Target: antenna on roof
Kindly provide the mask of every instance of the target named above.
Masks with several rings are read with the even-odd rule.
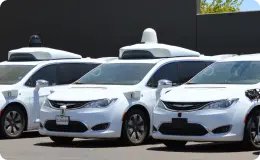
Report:
[[[144,30],[143,33],[141,41],[141,43],[158,43],[157,36],[157,34],[155,30],[151,28],[148,28]]]

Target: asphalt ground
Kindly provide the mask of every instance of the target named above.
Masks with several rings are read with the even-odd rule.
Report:
[[[0,155],[6,160],[254,160],[258,158],[260,151],[250,151],[244,150],[236,144],[199,143],[188,143],[185,149],[177,151],[168,150],[164,145],[152,140],[141,146],[124,146],[116,140],[95,140],[75,139],[72,144],[64,146],[57,146],[47,137],[40,136],[37,132],[31,132],[29,133],[25,133],[22,138],[9,140],[1,139],[0,142]]]

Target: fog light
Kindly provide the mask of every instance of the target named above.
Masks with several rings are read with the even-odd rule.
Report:
[[[231,125],[227,125],[225,126],[219,127],[213,130],[212,132],[215,134],[220,134],[229,132],[231,129]]]
[[[92,127],[92,130],[96,131],[101,130],[105,130],[109,127],[109,123],[101,123],[103,124],[94,125],[96,126]]]

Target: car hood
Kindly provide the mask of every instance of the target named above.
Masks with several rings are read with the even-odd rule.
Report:
[[[52,100],[67,101],[87,101],[100,99],[109,98],[117,98],[124,93],[134,91],[135,86],[127,86],[107,85],[71,85],[68,89],[58,90],[48,96],[48,99]]]
[[[171,90],[171,91],[161,97],[161,100],[165,101],[176,102],[204,102],[213,101],[231,98],[239,98],[243,96],[245,96],[245,91],[249,89],[254,89],[254,86],[250,85],[181,85],[183,86],[176,87],[172,89]]]

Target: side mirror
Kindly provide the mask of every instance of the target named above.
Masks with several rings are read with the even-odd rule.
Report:
[[[49,82],[45,80],[37,80],[36,83],[36,88],[38,88],[38,89],[43,87],[47,87],[49,84]]]
[[[173,83],[169,80],[162,79],[164,80],[159,80],[158,83],[158,88],[165,88],[172,87]]]
[[[173,85],[171,81],[169,80],[161,79],[163,80],[159,80],[158,82],[158,86],[156,92],[156,100],[158,100],[159,99],[161,95],[161,91],[165,88],[169,88],[173,86],[171,85]]]

